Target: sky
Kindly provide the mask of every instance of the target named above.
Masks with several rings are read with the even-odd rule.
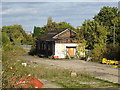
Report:
[[[27,31],[33,31],[34,27],[35,26],[42,27],[47,24],[47,21],[48,17],[52,17],[53,21],[58,22],[62,22],[64,21],[69,23],[74,27],[81,26],[85,19],[91,19],[99,12],[100,8],[102,8],[104,6],[118,7],[118,2],[12,2],[15,1],[15,0],[7,2],[7,0],[3,1],[5,2],[2,2],[2,8],[0,8],[1,9],[3,9],[0,12],[0,21],[2,18],[2,25],[1,27],[5,25],[7,26],[15,24],[22,25],[24,30]]]

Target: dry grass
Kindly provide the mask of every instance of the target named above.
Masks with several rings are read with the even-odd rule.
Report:
[[[106,81],[98,79],[95,78],[90,76],[90,75],[84,72],[85,73],[81,72],[77,73],[77,76],[75,77],[71,77],[71,71],[67,70],[65,70],[57,68],[50,66],[49,67],[43,66],[36,66],[34,69],[34,73],[37,75],[35,76],[42,79],[43,78],[48,80],[54,83],[56,83],[64,87],[69,88],[103,88],[101,87],[108,88],[110,87],[114,88],[118,88],[118,84],[116,84]]]
[[[17,50],[11,51],[3,52],[3,88],[12,88],[10,87],[14,88],[11,83],[13,77],[18,78],[20,78],[24,76],[31,75],[33,77],[37,77],[39,79],[45,79],[53,83],[55,83],[67,88],[110,88],[108,87],[113,88],[118,88],[118,85],[120,84],[115,84],[110,82],[98,79],[95,78],[90,76],[90,75],[84,72],[85,73],[81,72],[77,73],[77,76],[73,77],[71,77],[71,71],[63,69],[56,68],[52,66],[39,65],[39,67],[36,63],[35,67],[33,64],[32,66],[30,62],[26,62],[30,64],[26,66],[26,67],[21,64],[24,62],[25,62],[25,60],[21,60],[21,58],[19,56],[24,53],[24,51],[20,49],[15,49]]]

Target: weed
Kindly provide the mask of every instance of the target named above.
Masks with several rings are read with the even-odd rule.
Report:
[[[119,87],[119,84],[115,84],[111,82],[106,81],[92,77],[87,73],[85,72],[77,72],[77,76],[75,77],[71,77],[71,71],[64,69],[62,69],[50,66],[41,65],[37,66],[36,64],[35,68],[33,65],[27,65],[26,67],[21,64],[26,62],[26,61],[21,59],[20,56],[21,55],[25,52],[19,48],[17,48],[13,50],[4,51],[3,54],[3,79],[2,84],[3,82],[3,88],[15,88],[12,85],[12,79],[15,78],[19,79],[25,76],[32,75],[30,76],[35,77],[39,79],[45,79],[51,82],[56,83],[66,88],[98,88],[105,87],[109,88],[110,87],[115,88]]]

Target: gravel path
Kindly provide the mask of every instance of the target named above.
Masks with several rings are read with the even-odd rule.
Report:
[[[24,57],[24,59],[35,63],[40,64],[48,65],[58,67],[65,69],[70,69],[68,70],[79,72],[77,71],[86,72],[90,74],[94,77],[105,80],[116,83],[119,83],[118,78],[119,77],[120,77],[118,74],[118,69],[110,68],[114,66],[112,65],[108,65],[96,63],[83,61],[84,60],[53,60],[45,59],[37,57],[26,55],[22,56],[23,59]]]

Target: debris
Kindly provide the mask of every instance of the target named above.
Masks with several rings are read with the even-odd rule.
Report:
[[[78,74],[74,71],[71,72],[71,77],[76,77],[77,75]]]
[[[21,60],[16,60],[19,62]]]
[[[89,56],[88,56],[86,60],[87,61],[89,61],[93,58]]]
[[[11,66],[10,69],[13,69]]]
[[[26,88],[40,88],[44,85],[41,81],[34,77],[35,78],[28,76],[24,76],[26,77],[23,77],[18,80],[15,78],[12,80],[12,85],[17,87]]]
[[[60,57],[58,56],[54,56],[54,59],[58,59]]]
[[[31,74],[28,74],[28,76],[31,76]]]
[[[27,65],[27,63],[22,63],[22,65],[26,67]]]

